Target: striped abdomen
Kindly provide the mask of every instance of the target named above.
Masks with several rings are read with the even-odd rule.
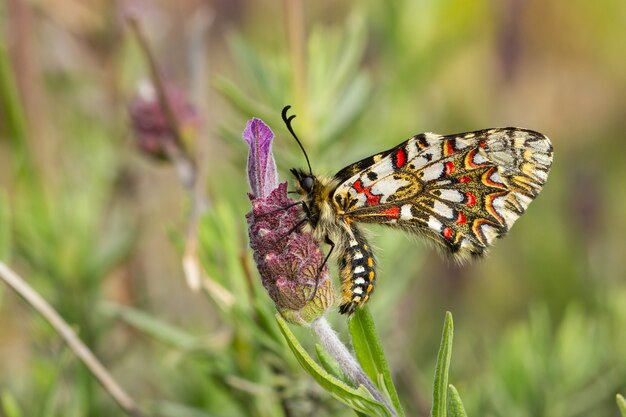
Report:
[[[359,230],[355,227],[351,226],[352,236],[346,234],[346,241],[344,245],[344,249],[339,260],[340,272],[342,287],[341,294],[342,298],[339,310],[341,314],[352,314],[356,308],[365,304],[369,297],[374,287],[375,281],[375,261],[371,250],[366,240]]]

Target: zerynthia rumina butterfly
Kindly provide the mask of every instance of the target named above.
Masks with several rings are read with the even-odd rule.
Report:
[[[527,129],[510,127],[488,129],[442,136],[434,133],[421,133],[390,149],[358,161],[342,169],[332,177],[314,176],[309,165],[309,172],[293,168],[297,190],[303,197],[302,205],[305,216],[302,223],[308,223],[316,239],[330,245],[329,256],[332,252],[337,256],[342,284],[340,312],[350,314],[369,299],[377,278],[373,253],[357,223],[377,223],[428,238],[456,258],[462,260],[483,255],[496,239],[505,235],[541,190],[547,179],[551,165],[553,149],[550,140],[543,134]],[[283,111],[283,118],[295,138],[290,121],[296,116],[287,117],[288,105]]]

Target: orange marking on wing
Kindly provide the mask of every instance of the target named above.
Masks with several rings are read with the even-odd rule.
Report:
[[[477,164],[474,162],[474,158],[476,154],[478,151],[477,149],[473,149],[469,152],[468,152],[465,158],[465,164],[466,168],[471,169],[475,169],[483,166],[488,165],[488,162]]]
[[[506,185],[502,183],[493,181],[490,177],[494,174],[494,171],[498,171],[496,167],[492,167],[492,168],[485,172],[482,177],[482,182],[487,185],[497,188],[505,189]]]
[[[484,224],[492,225],[490,224],[493,224],[489,221],[485,219],[476,219],[473,224],[472,226],[472,230],[475,236],[480,242],[483,246],[487,246],[488,242],[486,241],[486,237],[482,232],[482,230],[480,230],[480,226]]]
[[[385,210],[381,211],[381,215],[382,214],[386,216],[394,218],[398,218],[400,213],[400,211],[399,207],[395,206],[397,207],[391,207]]]
[[[448,175],[449,175],[454,171],[455,167],[453,162],[449,161],[445,163],[445,174]]]
[[[446,140],[444,143],[443,150],[444,148],[444,156],[448,156],[454,153],[455,151],[450,140]]]
[[[476,197],[469,191],[465,193],[467,200],[466,205],[471,206],[476,204]]]
[[[460,177],[458,180],[459,183],[467,183],[472,181],[472,179],[468,176],[462,176],[464,177]]]
[[[504,224],[504,220],[501,215],[497,212],[493,206],[493,202],[496,198],[505,196],[509,193],[506,190],[505,192],[493,193],[486,196],[485,201],[485,205],[487,210],[500,224]]]

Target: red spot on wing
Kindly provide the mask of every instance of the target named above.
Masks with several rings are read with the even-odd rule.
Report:
[[[481,147],[482,148],[486,148],[486,142],[482,141],[479,143],[480,148]]]
[[[446,239],[450,239],[452,237],[453,233],[452,229],[449,227],[444,227],[442,234]]]
[[[451,154],[455,151],[451,141],[450,140],[446,140],[444,143],[444,156],[452,155]]]
[[[467,218],[466,217],[463,213],[459,211],[458,213],[458,217],[456,223],[459,224],[464,224],[467,222]]]
[[[381,202],[380,201],[381,196],[371,194],[370,190],[368,187],[365,191],[365,194],[367,198],[367,204],[370,205],[377,205]]]
[[[452,173],[454,171],[455,167],[453,162],[449,161],[445,163],[445,174],[448,175]]]
[[[406,161],[406,154],[403,148],[401,148],[396,151],[395,158],[395,167],[400,168],[405,165]]]
[[[366,205],[376,205],[380,203],[381,196],[372,194],[371,191],[371,187],[363,187],[361,180],[358,180],[353,183],[353,188],[360,194],[365,194],[366,198]]]
[[[382,214],[386,216],[394,218],[398,218],[400,213],[400,208],[396,206],[397,207],[392,207],[385,210],[381,211],[381,215]]]
[[[468,176],[462,176],[464,177],[460,177],[458,180],[459,183],[467,183],[472,181],[472,179]]]
[[[465,193],[467,201],[465,204],[469,206],[475,205],[476,203],[476,197],[469,191]]]

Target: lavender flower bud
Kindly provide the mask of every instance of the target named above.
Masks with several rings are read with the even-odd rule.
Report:
[[[254,258],[264,286],[281,314],[289,322],[301,325],[309,325],[313,320],[322,315],[334,304],[334,290],[326,264],[322,270],[324,256],[316,241],[310,233],[292,229],[301,221],[301,211],[287,195],[287,183],[276,184],[276,166],[271,152],[272,132],[260,119],[252,119],[242,135],[251,148],[248,163],[248,177],[252,192],[249,196],[252,203],[252,211],[246,215],[249,229],[250,245],[253,250]]]
[[[177,140],[177,134],[173,132],[165,112],[161,107],[157,94],[152,84],[145,82],[140,84],[138,91],[130,106],[130,114],[137,146],[144,154],[159,160],[169,160],[173,153],[183,153],[185,145]],[[178,125],[179,133],[186,142],[192,140],[196,135],[201,126],[201,119],[186,95],[183,91],[168,84],[165,88],[165,94]]]

